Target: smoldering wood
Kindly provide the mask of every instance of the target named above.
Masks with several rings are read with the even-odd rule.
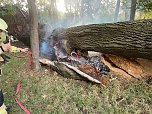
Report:
[[[65,65],[70,69],[74,70],[76,72],[80,75],[88,79],[88,80],[92,80],[90,81],[97,83],[101,83],[101,82],[93,78],[87,74],[81,71],[77,68],[73,66],[63,63]]]
[[[40,63],[50,66],[51,68],[52,69],[60,74],[65,77],[68,78],[79,80],[84,80],[89,81],[89,80],[95,83],[102,83],[96,79],[95,79],[81,71],[77,69],[77,68],[67,64],[63,62],[51,61],[47,59],[43,58],[42,58],[38,60],[40,61]]]
[[[51,39],[55,39],[60,38],[66,40],[66,44],[65,48],[69,49],[69,51],[70,51],[74,49],[89,51],[93,51],[117,55],[126,56],[124,57],[139,58],[152,59],[152,19],[147,19],[149,20],[145,20],[131,21],[114,23],[100,24],[83,25],[81,26],[73,27],[66,29],[62,29],[54,30],[53,35],[52,33]]]

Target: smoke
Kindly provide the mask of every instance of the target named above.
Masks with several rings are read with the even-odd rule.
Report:
[[[92,1],[84,0],[65,0],[64,2],[65,4],[61,6],[64,6],[66,10],[66,12],[61,12],[57,11],[57,14],[55,14],[54,18],[52,14],[52,16],[41,16],[41,21],[45,23],[45,29],[44,27],[45,35],[40,45],[40,49],[41,55],[45,55],[46,56],[48,52],[50,54],[46,57],[51,56],[50,59],[54,59],[54,50],[50,45],[50,43],[48,39],[54,29],[59,28],[66,28],[83,25],[93,24],[97,24],[113,22],[114,13],[115,5],[112,1],[108,3],[104,2],[100,0],[90,0]],[[111,7],[112,6],[114,7]]]
[[[51,60],[54,61],[52,60],[57,60],[56,55],[55,57],[55,52],[54,48],[50,45],[50,43],[45,40],[44,40],[40,42],[40,56]]]
[[[55,54],[55,50],[51,45],[49,37],[51,36],[52,32],[54,29],[63,27],[60,22],[56,23],[51,23],[53,22],[49,21],[48,24],[47,23],[43,29],[44,32],[45,30],[45,36],[41,39],[40,44],[40,56],[51,60],[54,61],[52,60],[57,60],[57,58]]]

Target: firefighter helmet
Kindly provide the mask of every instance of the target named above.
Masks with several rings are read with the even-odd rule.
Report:
[[[7,32],[8,25],[7,24],[4,20],[0,18],[0,29]]]

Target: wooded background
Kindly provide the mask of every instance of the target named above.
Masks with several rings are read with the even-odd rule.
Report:
[[[140,19],[152,18],[152,9],[151,0],[111,0],[113,1],[107,0],[90,0],[92,1],[84,0],[59,0],[61,1],[53,0],[36,0],[36,4],[37,8],[39,25],[39,30],[40,38],[44,38],[48,36],[52,31],[52,30],[56,28],[61,27],[65,28],[75,26],[87,24],[92,24],[111,23],[121,21],[137,20]],[[14,35],[19,39],[29,44],[29,19],[27,3],[25,0],[0,0],[0,17],[4,19],[5,19],[9,26],[8,30],[9,30],[10,34]],[[46,35],[43,34],[46,33]]]
[[[151,18],[152,16],[152,9],[151,0],[122,0],[124,1],[116,0],[94,0],[90,1],[86,0],[59,0],[61,1],[53,0],[37,0],[32,4],[36,4],[36,7],[33,7],[36,14],[38,13],[39,29],[39,38],[44,39],[48,37],[55,28],[63,27],[64,28],[83,25],[91,24],[112,23],[116,22],[121,21],[131,21],[140,19]],[[130,22],[122,27],[117,27],[122,25],[120,23],[113,26],[112,24],[105,26],[105,33],[103,30],[102,32],[98,31],[100,37],[103,32],[104,36],[100,39],[107,38],[110,43],[115,46],[105,48],[105,45],[102,46],[102,42],[100,40],[100,45],[96,45],[97,41],[96,38],[90,40],[95,46],[88,47],[90,43],[86,45],[82,43],[87,42],[83,38],[78,40],[79,41],[84,40],[79,44],[83,44],[78,48],[83,49],[84,45],[86,50],[100,51],[97,49],[101,48],[101,51],[116,54],[112,52],[120,53],[122,55],[127,55],[137,57],[148,58],[148,59],[152,56],[148,55],[152,47],[149,47],[151,43],[151,39],[149,39],[151,34],[150,29],[151,23],[147,29],[143,22],[144,29],[149,31],[145,32],[140,24],[136,23],[139,28],[136,28],[136,24],[132,24],[134,25],[129,27]],[[29,21],[32,17],[29,17],[28,9],[31,4],[27,4],[26,0],[1,0],[0,9],[1,18],[3,18],[7,22],[9,26],[8,31],[9,29],[9,34],[16,36],[20,40],[29,45],[30,40],[29,38],[30,34],[30,30]],[[128,54],[118,49],[123,43],[128,42],[126,46],[120,48],[127,48],[127,50],[130,50]],[[87,33],[90,34],[89,32],[92,31],[94,34],[94,30],[89,29],[95,27],[87,26],[91,28],[89,28]],[[142,37],[137,34],[141,32],[145,33]],[[139,38],[139,43],[134,43],[134,39],[135,40]],[[117,47],[118,42],[116,43],[117,40],[122,40],[118,43],[121,44]],[[134,45],[138,45],[134,48],[133,48],[128,45]],[[75,39],[69,38],[68,42],[70,42]],[[86,34],[86,29],[82,31]],[[114,29],[111,31],[115,33],[110,33],[111,29]],[[112,38],[113,34],[115,37],[116,32],[116,37]],[[79,46],[75,45],[76,46],[72,48],[76,48]],[[77,27],[80,29],[81,31],[81,27]],[[94,36],[97,36],[95,32]],[[76,33],[74,37],[78,35]],[[30,44],[34,47],[34,44]],[[128,39],[128,37],[131,38],[132,39]],[[137,49],[140,47],[139,51]],[[98,28],[98,25],[95,26]],[[133,32],[129,32],[132,30]],[[138,31],[137,33],[136,35],[136,31]],[[114,27],[107,27],[112,26]]]

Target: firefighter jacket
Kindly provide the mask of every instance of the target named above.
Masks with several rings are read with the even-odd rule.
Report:
[[[0,62],[7,62],[7,59],[9,59],[9,57],[3,53],[6,51],[13,52],[17,52],[17,47],[13,46],[12,47],[9,43],[7,44],[1,43],[0,46]]]
[[[8,114],[6,110],[6,106],[3,104],[0,108],[0,114]]]

